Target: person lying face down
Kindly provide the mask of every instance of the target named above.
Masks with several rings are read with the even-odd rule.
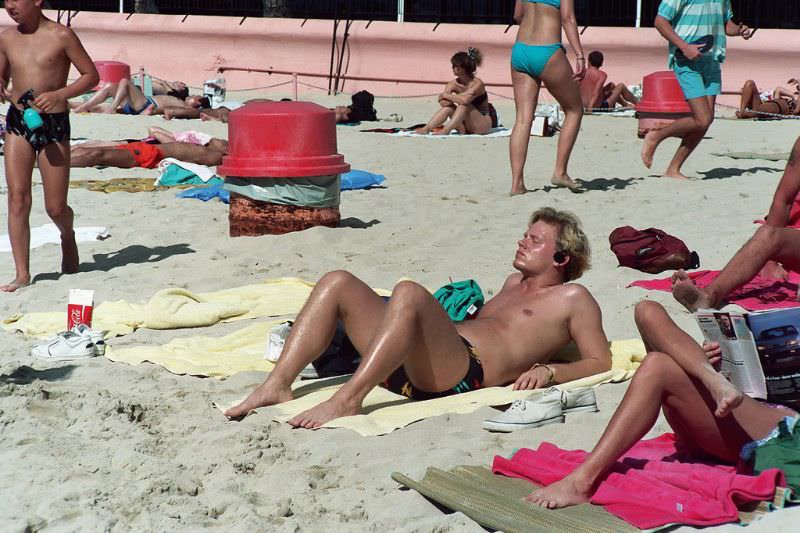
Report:
[[[365,283],[346,271],[330,272],[321,278],[297,317],[277,365],[265,381],[241,403],[224,413],[231,419],[243,418],[253,409],[292,400],[291,385],[305,366],[319,357],[329,344],[338,321],[342,321],[347,334],[362,358],[356,373],[330,399],[288,421],[294,427],[317,428],[334,419],[359,413],[365,396],[378,385],[417,400],[442,397],[482,388],[514,383],[514,389],[531,389],[561,383],[608,370],[612,362],[599,306],[586,288],[573,282],[589,267],[590,248],[578,220],[572,213],[543,208],[534,212],[516,250],[512,266],[518,271],[507,278],[501,290],[483,306],[475,319],[454,324],[438,301],[423,286],[409,280],[397,283],[387,303]],[[550,363],[558,350],[575,341],[581,358],[573,363]]]
[[[223,156],[227,154],[228,142],[222,139],[213,138],[205,145],[183,142],[170,142],[158,144],[151,144],[144,142],[123,143],[113,147],[85,147],[80,145],[72,147],[70,160],[72,167],[87,167],[101,165],[122,168],[155,168],[162,159],[173,158],[187,162],[210,166],[221,164]]]

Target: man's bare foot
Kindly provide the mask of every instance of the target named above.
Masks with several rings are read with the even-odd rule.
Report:
[[[641,154],[641,158],[645,166],[649,169],[652,165],[654,154],[658,145],[658,144],[654,139],[655,131],[651,130],[645,136],[644,140]]]
[[[768,261],[760,271],[759,276],[770,279],[773,279],[787,282],[789,274],[785,268],[780,263],[773,261]]]
[[[696,286],[693,281],[686,272],[682,270],[678,270],[672,277],[672,293],[674,298],[691,312],[695,312],[698,308],[715,308],[715,303],[706,290]]]
[[[543,488],[537,490],[528,495],[525,500],[534,504],[550,509],[557,509],[585,503],[590,500],[592,493],[592,488],[591,484],[583,483],[575,479],[573,475],[568,476]]]
[[[513,187],[512,188],[509,194],[509,196],[514,196],[518,195],[525,194],[529,191],[523,186],[521,189]]]
[[[690,178],[678,171],[667,169],[662,176],[663,177],[676,179],[683,180],[689,180]]]
[[[722,419],[743,402],[744,394],[740,391],[720,373],[714,372],[712,378],[705,384],[716,403],[715,416]]]
[[[283,388],[275,389],[266,382],[257,387],[243,402],[229,409],[223,414],[228,418],[232,420],[239,420],[245,417],[253,410],[262,407],[274,405],[292,400],[294,398],[290,388]]]
[[[30,276],[26,279],[20,279],[18,278],[12,281],[0,286],[0,292],[14,292],[19,289],[30,285]]]
[[[79,266],[79,260],[78,249],[73,231],[69,236],[62,236],[61,239],[62,259],[61,270],[63,274],[73,274],[78,272]]]
[[[565,187],[573,191],[577,191],[582,190],[581,185],[574,181],[567,175],[555,176],[557,175],[551,176],[551,184],[557,187]]]
[[[317,429],[329,421],[338,418],[360,414],[362,407],[358,404],[351,404],[342,402],[333,397],[312,408],[301,413],[287,422],[295,428]]]
[[[418,134],[422,135],[426,135],[431,133],[431,129],[430,129],[426,127],[420,127],[422,128],[418,128],[414,131]]]

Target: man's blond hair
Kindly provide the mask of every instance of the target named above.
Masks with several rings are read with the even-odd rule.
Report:
[[[529,226],[538,221],[542,221],[557,227],[556,247],[558,252],[562,252],[570,258],[565,267],[565,281],[571,281],[580,277],[590,266],[591,249],[587,238],[582,228],[581,222],[574,213],[567,211],[560,211],[550,207],[543,207],[533,212],[530,218]]]

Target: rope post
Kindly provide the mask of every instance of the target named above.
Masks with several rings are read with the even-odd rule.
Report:
[[[641,25],[642,3],[642,0],[637,0],[636,8],[636,12],[635,27],[640,29]]]
[[[397,3],[397,22],[400,23],[404,22],[404,8],[405,0],[398,0]]]
[[[298,76],[296,73],[292,73],[292,90],[293,100],[296,101],[298,100]]]

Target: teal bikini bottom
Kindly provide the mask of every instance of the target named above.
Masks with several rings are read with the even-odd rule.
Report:
[[[543,71],[552,56],[560,49],[564,49],[560,43],[541,45],[531,45],[519,42],[516,42],[512,48],[511,61],[511,65],[514,70],[525,73],[536,78],[540,78]]]

